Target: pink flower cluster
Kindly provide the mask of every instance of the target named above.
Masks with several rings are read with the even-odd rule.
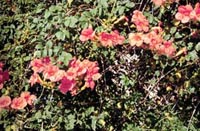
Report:
[[[29,81],[31,84],[32,87],[35,83],[40,83],[43,81],[40,78],[39,73],[42,73],[45,80],[50,80],[51,82],[55,82],[59,81],[64,77],[65,73],[65,71],[63,70],[61,70],[56,66],[52,64],[50,59],[49,57],[45,57],[40,59],[35,59],[31,61],[30,66],[31,66],[33,71],[34,71],[33,76],[32,74]]]
[[[178,7],[178,11],[175,16],[176,19],[181,21],[183,23],[187,23],[191,20],[196,21],[200,21],[200,3],[196,3],[194,10],[193,7],[190,5],[182,5]]]
[[[93,30],[91,26],[89,26],[89,28],[82,30],[80,37],[80,40],[83,42],[90,40],[93,40],[95,36],[95,32]]]
[[[93,82],[97,80],[102,76],[98,73],[99,71],[99,67],[98,67],[96,62],[92,62],[88,60],[83,60],[81,63],[81,61],[74,58],[70,63],[69,66],[68,70],[66,71],[60,69],[55,65],[52,64],[49,57],[45,57],[45,58],[38,59],[34,59],[30,64],[34,72],[29,81],[31,84],[31,86],[36,83],[38,83],[42,84],[44,82],[43,81],[40,77],[41,72],[44,79],[44,80],[48,80],[52,82],[60,82],[59,89],[63,94],[68,93],[66,92],[70,91],[72,95],[75,95],[79,89],[78,86],[84,79],[84,87],[93,89],[95,85],[95,82]]]
[[[161,55],[166,55],[170,57],[174,56],[176,51],[176,50],[173,45],[171,41],[165,41],[162,37],[163,32],[161,27],[153,27],[149,32],[149,23],[145,16],[143,15],[141,11],[137,10],[136,9],[133,13],[132,19],[131,20],[136,26],[136,28],[138,32],[134,33],[130,33],[129,36],[129,42],[131,46],[135,46],[140,47],[147,49],[149,49],[156,52]]]
[[[141,11],[137,10],[136,9],[133,13],[133,15],[131,21],[135,24],[137,31],[141,31],[148,32],[149,30],[149,22],[148,21]]]
[[[156,52],[161,55],[166,55],[170,57],[173,57],[175,54],[176,50],[173,45],[171,41],[165,41],[162,37],[163,30],[159,27],[153,27],[151,31],[145,34],[140,32],[141,33],[130,33],[129,36],[129,42],[131,46],[135,46],[149,49]]]
[[[9,74],[7,70],[5,71],[3,71],[3,67],[4,65],[1,61],[0,63],[0,89],[4,88],[3,87],[4,82],[8,80],[9,78]]]
[[[23,91],[20,95],[20,97],[17,97],[12,100],[11,99],[9,96],[1,96],[0,99],[0,110],[5,109],[9,109],[11,107],[13,109],[19,110],[23,109],[28,105],[32,106],[35,100],[37,99],[35,95],[31,95],[30,92],[26,91],[24,93]]]
[[[77,90],[77,89],[76,85],[80,83],[83,79],[84,80],[84,84],[83,87],[88,88],[89,88],[93,89],[95,85],[94,81],[98,80],[101,76],[98,72],[99,71],[99,67],[98,67],[96,62],[92,62],[88,60],[83,60],[82,62],[79,60],[74,59],[70,62],[69,67],[69,68],[66,72],[66,76],[63,78],[59,87],[60,91],[65,94],[66,92],[71,91],[72,94],[76,94]]]
[[[123,44],[124,40],[125,40],[124,36],[121,36],[117,30],[113,31],[110,33],[105,32],[101,32],[97,35],[95,35],[95,33],[92,28],[91,25],[89,28],[85,29],[83,29],[80,36],[80,40],[83,42],[87,41],[88,40],[98,41],[100,42],[102,46],[106,47],[110,47]]]

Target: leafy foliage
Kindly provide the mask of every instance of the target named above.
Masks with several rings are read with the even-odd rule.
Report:
[[[0,124],[3,129],[8,130],[111,130],[139,130],[199,130],[200,120],[199,104],[200,98],[200,62],[199,58],[200,46],[200,33],[199,29],[200,21],[191,21],[187,23],[182,23],[174,18],[180,5],[188,5],[187,1],[181,0],[178,2],[167,2],[161,6],[157,6],[152,2],[148,1],[128,0],[62,0],[53,1],[49,0],[19,0],[15,1],[1,0],[0,21],[0,61],[4,63],[4,69],[8,70],[10,79],[4,82],[3,88],[1,90],[1,96],[8,95],[12,98],[17,97],[22,91],[29,91],[38,97],[33,106],[28,106],[22,110],[5,109],[0,109]],[[97,61],[100,68],[100,72],[102,76],[96,83],[94,90],[86,89],[74,96],[69,93],[64,94],[60,93],[57,89],[38,84],[31,87],[29,81],[30,77],[33,73],[30,67],[31,60],[48,56],[56,63],[63,63],[58,65],[60,69],[67,70],[71,59],[75,57],[81,60],[88,59],[92,61]],[[85,42],[81,42],[79,38],[82,30],[92,26],[97,35],[104,31],[107,32],[118,30],[121,35],[128,39],[128,33],[137,33],[136,26],[131,21],[134,10],[141,10],[149,23],[150,28],[160,26],[163,30],[162,38],[167,41],[172,41],[176,48],[176,55],[170,58],[164,55],[160,55],[154,51],[130,45],[129,41],[125,40],[123,44],[111,47],[105,47],[99,46],[100,41],[89,40]],[[189,3],[194,7],[197,2],[193,0]]]

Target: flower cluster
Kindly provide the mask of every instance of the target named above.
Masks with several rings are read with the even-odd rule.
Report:
[[[138,32],[132,33],[130,33],[128,39],[131,46],[135,46],[147,49],[149,49],[156,52],[161,55],[166,55],[170,57],[174,56],[175,54],[176,49],[174,47],[171,41],[165,41],[162,37],[163,32],[162,28],[158,26],[159,27],[152,27],[150,31],[149,27],[149,23],[145,16],[143,15],[141,11],[137,10],[136,9],[133,13],[132,19],[131,20],[136,26],[136,28]]]
[[[92,62],[88,60],[83,60],[82,62],[79,60],[74,59],[70,62],[69,67],[69,68],[66,72],[66,76],[63,78],[59,87],[60,91],[65,94],[67,91],[71,91],[71,92],[73,95],[76,94],[77,90],[77,86],[75,86],[79,84],[83,81],[81,80],[84,80],[83,90],[85,88],[89,88],[93,89],[95,85],[94,81],[99,79],[102,76],[97,72],[99,71],[99,67],[98,67],[96,62]]]
[[[178,7],[178,11],[175,16],[176,19],[181,21],[183,23],[187,23],[191,20],[196,21],[200,21],[200,3],[196,3],[194,10],[193,7],[190,5],[182,5]]]
[[[161,55],[166,55],[170,57],[174,56],[175,54],[176,49],[174,47],[171,41],[165,41],[162,37],[163,30],[159,27],[153,27],[151,31],[147,33],[130,33],[129,36],[129,42],[131,46],[135,46],[149,49],[156,52]]]
[[[80,40],[83,42],[90,40],[93,40],[95,36],[95,32],[93,31],[92,26],[90,26],[86,29],[82,30],[80,37]]]
[[[149,30],[149,22],[148,21],[141,11],[137,10],[136,9],[133,13],[133,15],[131,21],[132,22],[136,25],[136,27],[137,31],[141,31],[148,32]]]
[[[69,67],[67,71],[59,69],[57,66],[52,64],[49,57],[45,57],[45,58],[38,59],[34,59],[30,64],[34,72],[31,77],[29,81],[31,84],[31,86],[36,83],[40,83],[41,84],[45,83],[46,80],[49,80],[51,82],[60,82],[59,89],[63,94],[67,93],[69,90],[73,96],[74,95],[77,94],[78,88],[84,79],[84,83],[83,87],[85,88],[89,88],[93,89],[95,85],[95,82],[93,82],[97,80],[102,76],[97,72],[99,71],[99,67],[98,67],[96,62],[92,62],[88,60],[83,60],[81,63],[81,61],[74,58],[69,64]],[[44,79],[43,81],[40,76],[40,75],[41,73]]]
[[[52,64],[49,57],[45,57],[40,59],[35,59],[31,61],[30,65],[32,68],[32,69],[34,72],[31,77],[29,81],[31,84],[32,87],[35,83],[42,83],[42,79],[41,81],[39,74],[37,73],[42,73],[45,80],[50,80],[51,82],[55,82],[59,81],[64,77],[65,73],[65,71],[63,70],[61,70],[56,66]]]
[[[3,87],[4,82],[8,80],[9,78],[9,74],[7,70],[5,71],[3,71],[3,67],[4,65],[1,61],[0,63],[0,89],[4,88]]]
[[[98,41],[100,42],[102,46],[107,47],[116,46],[114,45],[119,45],[123,44],[123,43],[125,39],[123,35],[122,37],[117,30],[113,31],[110,33],[105,32],[101,32],[97,35],[96,35],[91,26],[86,29],[83,29],[80,36],[80,40],[83,42],[87,41],[88,40]]]
[[[13,109],[19,110],[23,109],[28,105],[32,106],[35,100],[37,99],[35,95],[31,95],[30,92],[26,91],[24,93],[23,91],[20,95],[20,97],[17,97],[12,100],[11,100],[10,96],[1,96],[0,99],[0,110],[5,109],[9,109],[11,107]]]
[[[123,44],[123,41],[126,39],[124,37],[119,35],[119,32],[115,30],[115,31],[110,32],[112,33],[102,32],[100,33],[98,39],[101,43],[103,46],[108,47],[112,46],[119,45]]]

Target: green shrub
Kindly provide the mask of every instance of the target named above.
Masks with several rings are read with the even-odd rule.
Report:
[[[170,2],[169,1],[160,6],[156,6],[153,2],[149,1],[111,0],[99,0],[95,1],[89,0],[59,0],[55,1],[23,0],[14,1],[4,0],[0,2],[1,6],[0,15],[0,52],[1,54],[0,61],[4,63],[4,67],[0,71],[0,81],[3,86],[1,90],[1,96],[9,96],[13,99],[20,96],[21,92],[28,91],[38,97],[32,106],[28,105],[23,110],[17,110],[10,107],[10,106],[5,109],[0,108],[0,126],[7,131],[12,130],[107,130],[117,130],[132,131],[141,130],[199,130],[200,118],[199,106],[200,67],[199,54],[200,50],[199,27],[200,21],[192,19],[189,22],[183,23],[175,18],[178,11],[178,7],[189,4],[188,1]],[[51,59],[52,64],[56,66],[61,70],[66,71],[70,69],[73,58],[81,61],[88,60],[92,62],[97,62],[101,76],[96,82],[93,90],[84,87],[85,78],[87,73],[78,76],[76,80],[78,84],[76,88],[78,91],[76,95],[68,92],[64,94],[59,91],[59,85],[62,81],[50,81],[40,74],[43,82],[30,85],[30,78],[34,72],[30,64],[33,60],[47,57]],[[174,54],[168,55],[156,49],[151,49],[149,44],[143,42],[142,46],[130,45],[129,33],[142,33],[146,35],[159,25],[163,29],[160,35],[164,41],[172,41],[175,50]],[[149,31],[146,32],[138,31],[137,26],[132,20],[134,10],[140,10],[149,23]],[[102,32],[107,33],[112,44],[113,33],[116,29],[119,34],[116,33],[114,38],[121,36],[125,38],[123,44],[113,43],[117,46],[104,46],[100,38]],[[83,42],[79,39],[84,29],[88,29],[90,26],[94,32],[95,37]],[[2,82],[4,70],[8,70],[10,79]],[[197,2],[193,0],[190,3],[193,8]]]

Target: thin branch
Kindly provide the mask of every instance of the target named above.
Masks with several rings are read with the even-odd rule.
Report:
[[[189,131],[192,120],[196,111],[198,106],[199,106],[200,102],[199,101],[192,113],[192,115],[190,119],[188,124],[187,131]]]

